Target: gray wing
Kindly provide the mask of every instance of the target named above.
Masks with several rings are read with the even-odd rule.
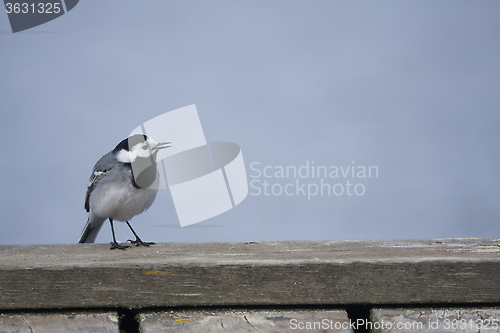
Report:
[[[85,211],[90,212],[89,202],[90,196],[98,181],[106,176],[106,175],[112,168],[110,159],[114,157],[109,152],[99,160],[94,167],[93,172],[89,179],[87,186],[87,189],[85,203]]]

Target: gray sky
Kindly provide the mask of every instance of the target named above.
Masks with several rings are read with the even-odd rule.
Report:
[[[256,178],[251,166],[301,166],[314,161],[315,166],[377,166],[378,178],[323,178],[327,184],[363,183],[364,195],[318,195],[309,199],[303,195],[249,195],[241,204],[226,213],[190,227],[180,228],[168,189],[160,192],[151,210],[132,219],[132,224],[144,241],[171,242],[231,241],[475,237],[500,237],[500,148],[500,61],[499,1],[182,1],[81,1],[72,11],[55,20],[22,33],[11,34],[7,14],[0,14],[0,93],[2,160],[0,244],[57,243],[76,243],[88,217],[83,208],[87,181],[95,162],[142,123],[165,112],[192,104],[197,106],[207,141],[229,141],[241,146],[250,182],[255,179],[283,187],[297,178]],[[117,224],[117,237],[122,241],[132,237],[125,224]],[[96,241],[110,242],[111,234],[106,223]],[[298,178],[302,184],[320,184],[321,178]]]

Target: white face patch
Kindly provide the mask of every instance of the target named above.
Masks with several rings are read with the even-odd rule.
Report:
[[[141,157],[145,158],[150,156],[153,153],[152,148],[154,148],[159,144],[149,138],[146,142],[139,143],[132,147],[130,151],[123,149],[119,151],[116,157],[119,162],[126,163],[133,163],[137,157]]]
[[[147,142],[143,143],[139,143],[134,146],[131,150],[131,153],[135,155],[135,157],[149,157],[152,153],[151,147],[149,146]]]
[[[119,162],[126,163],[131,163],[136,160],[137,155],[133,154],[134,153],[128,151],[124,149],[121,149],[116,156],[116,158]]]

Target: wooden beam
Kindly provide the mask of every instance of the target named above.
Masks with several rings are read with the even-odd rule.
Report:
[[[376,241],[267,242],[201,243],[165,243],[149,247],[131,248],[126,251],[110,250],[108,244],[32,245],[12,245],[0,246],[0,309],[73,308],[85,308],[89,307],[110,308],[122,307],[127,308],[189,306],[268,306],[289,305],[404,304],[500,302],[500,248],[494,239],[446,239],[442,240]]]
[[[375,333],[397,333],[395,332],[418,333],[431,332],[436,333],[457,332],[464,333],[487,332],[500,332],[500,308],[486,307],[488,308],[450,308],[446,309],[434,308],[381,309],[372,309],[371,314],[371,322],[364,325],[364,328],[369,329]]]
[[[0,332],[5,333],[67,333],[72,332],[89,333],[94,332],[119,333],[118,320],[118,314],[109,312],[111,313],[48,313],[0,314]]]
[[[289,332],[306,332],[311,331],[321,332],[352,333],[346,311],[325,309],[293,310],[252,310],[246,309],[228,310],[205,311],[201,310],[144,313],[140,315],[141,333],[163,333],[174,332],[179,333],[202,332],[208,333],[225,332],[257,332],[266,333]]]

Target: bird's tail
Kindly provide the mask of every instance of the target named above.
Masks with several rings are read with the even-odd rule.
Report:
[[[92,212],[89,216],[87,223],[82,232],[81,236],[79,240],[79,243],[94,243],[95,240],[102,226],[106,219],[107,218],[98,218],[92,215]]]

